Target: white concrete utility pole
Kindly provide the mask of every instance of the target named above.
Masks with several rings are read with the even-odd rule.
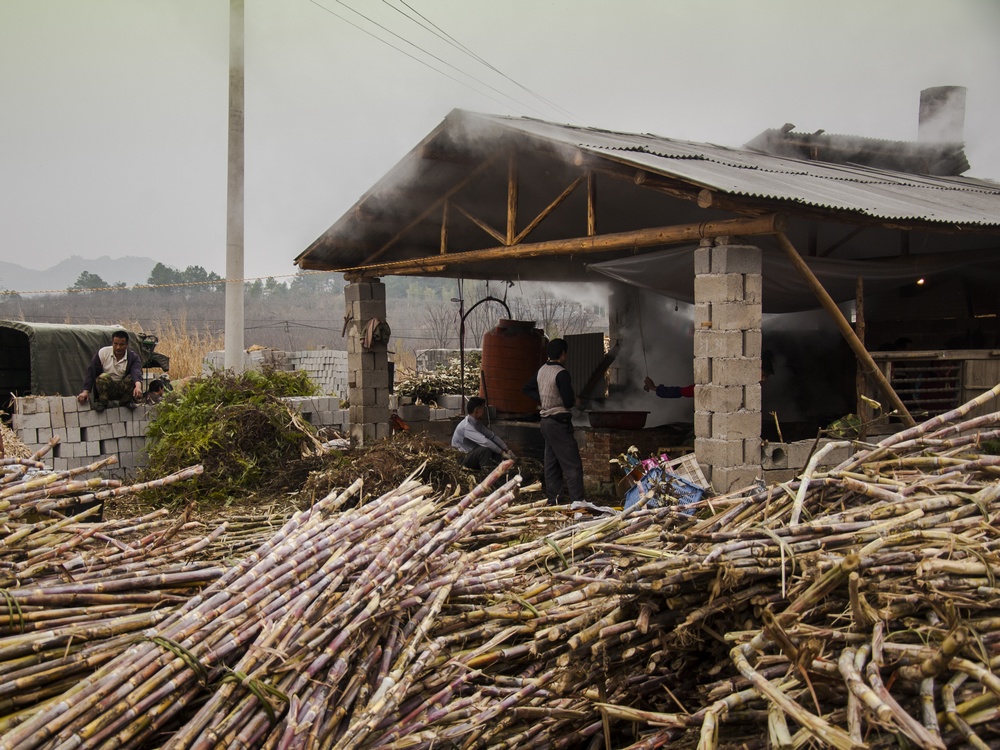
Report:
[[[230,0],[230,46],[228,180],[226,263],[225,334],[225,368],[236,373],[242,372],[244,361],[244,115],[244,0]]]

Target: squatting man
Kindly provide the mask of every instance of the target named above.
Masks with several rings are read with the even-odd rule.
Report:
[[[497,467],[503,458],[513,459],[514,455],[505,442],[485,425],[486,401],[480,397],[470,397],[466,406],[467,416],[457,425],[452,436],[451,445],[463,454],[462,465],[472,470],[491,469]]]
[[[95,411],[103,411],[108,407],[126,406],[134,409],[143,396],[141,359],[138,354],[128,348],[129,334],[122,329],[112,333],[112,345],[100,348],[92,359],[85,372],[82,392],[76,397],[79,403],[85,403],[90,397]]]

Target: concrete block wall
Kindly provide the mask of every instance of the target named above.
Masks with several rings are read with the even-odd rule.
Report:
[[[829,439],[809,439],[790,443],[778,442],[767,442],[762,447],[761,469],[764,481],[769,484],[794,480],[800,476],[813,453],[833,441]],[[854,453],[851,447],[839,447],[830,451],[816,468],[820,470],[827,470],[837,465],[848,458]]]
[[[42,458],[43,462],[54,470],[59,471],[86,466],[102,458],[113,455],[117,457],[118,463],[104,471],[111,474],[130,474],[146,465],[148,458],[145,448],[145,436],[151,414],[155,407],[142,405],[133,410],[123,407],[107,409],[103,412],[94,411],[89,404],[80,404],[75,397],[28,397],[18,398],[12,418],[12,429],[31,451],[41,450],[56,434],[61,441]]]
[[[694,378],[695,382],[695,451],[699,462],[716,492],[723,493],[751,485],[761,474],[761,409],[760,374],[762,302],[761,250],[754,246],[731,244],[724,239],[716,241],[706,241],[695,252]]]
[[[257,350],[244,353],[244,369],[260,369],[265,362],[275,361],[284,371],[305,371],[323,395],[335,395],[342,399],[348,396],[348,377],[347,372],[348,356],[346,351],[321,349],[317,350],[290,352],[274,350]],[[224,368],[224,351],[208,352],[203,365],[203,372]]]
[[[459,359],[461,355],[460,349],[451,349],[438,348],[434,349],[424,349],[415,351],[416,368],[417,372],[432,372],[439,367],[444,367],[448,365],[451,359]],[[483,351],[478,348],[465,348],[465,356],[468,357],[470,353]]]
[[[98,460],[113,455],[118,459],[117,464],[101,471],[112,476],[133,475],[147,465],[146,438],[149,423],[155,413],[156,406],[139,405],[134,411],[124,407],[106,409],[103,413],[93,410],[89,404],[79,404],[75,397],[29,397],[17,398],[12,418],[12,429],[31,451],[39,451],[55,435],[59,435],[60,442],[42,458],[43,462],[53,470],[59,471],[86,466]],[[286,401],[316,428],[332,428],[346,436],[349,427],[347,410],[339,408],[340,399],[336,396],[291,398]]]

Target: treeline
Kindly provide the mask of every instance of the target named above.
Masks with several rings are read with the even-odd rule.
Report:
[[[409,354],[419,349],[457,347],[464,317],[465,347],[480,347],[483,335],[502,318],[532,320],[550,336],[607,330],[601,293],[581,293],[581,287],[561,289],[554,285],[514,285],[435,278],[386,276],[387,319],[392,329],[392,349]],[[145,284],[129,287],[121,282],[108,282],[99,275],[84,271],[65,294],[0,295],[0,318],[29,320],[33,322],[123,324],[136,325],[150,334],[169,323],[217,337],[225,332],[225,280],[197,265],[180,270],[158,262]],[[300,272],[287,279],[270,277],[244,283],[244,345],[295,351],[323,348],[346,350],[343,290],[346,284],[340,273]]]

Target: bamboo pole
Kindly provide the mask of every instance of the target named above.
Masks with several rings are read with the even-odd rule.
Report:
[[[852,328],[835,302],[810,269],[783,231],[777,231],[774,236],[778,244],[814,293],[822,306],[832,318],[861,364],[865,373],[873,378],[904,422],[907,427],[913,427],[916,423],[901,400]]]
[[[783,231],[788,221],[781,215],[775,214],[756,218],[723,220],[663,227],[587,237],[548,241],[508,247],[502,246],[486,249],[451,253],[443,257],[439,254],[425,258],[405,260],[335,269],[343,273],[348,280],[383,275],[420,273],[431,267],[436,268],[494,260],[522,259],[546,256],[577,255],[687,242],[708,238],[731,235],[748,235],[771,234]]]

